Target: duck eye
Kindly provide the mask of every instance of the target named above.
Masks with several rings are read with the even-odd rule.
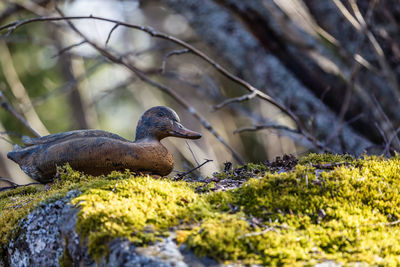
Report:
[[[157,114],[159,117],[163,117],[164,115],[164,113],[160,112]]]

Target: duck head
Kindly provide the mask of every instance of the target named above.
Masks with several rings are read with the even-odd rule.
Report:
[[[175,111],[167,107],[161,106],[157,106],[149,109],[142,115],[138,123],[136,130],[136,136],[135,141],[150,140],[155,140],[159,141],[164,138],[170,136],[189,139],[198,139],[202,136],[199,132],[192,131],[186,128],[181,124],[178,116]]]

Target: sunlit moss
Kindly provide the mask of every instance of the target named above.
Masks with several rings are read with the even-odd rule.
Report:
[[[59,178],[53,183],[45,186],[43,185],[34,185],[21,187],[8,191],[0,192],[0,256],[3,256],[6,252],[5,250],[9,240],[17,236],[19,229],[18,222],[42,202],[47,202],[56,200],[65,196],[67,192],[74,189],[78,189],[84,191],[92,187],[96,187],[110,182],[110,177],[95,177],[82,175],[81,173],[74,171],[68,165],[59,169]]]
[[[400,188],[400,162],[397,157],[389,160],[377,157],[370,157],[356,162],[357,167],[347,166],[336,167],[333,171],[317,172],[312,168],[299,165],[292,172],[277,174],[268,174],[260,179],[251,179],[242,187],[232,191],[209,194],[207,198],[210,203],[222,211],[229,212],[234,205],[244,214],[248,224],[247,228],[243,226],[242,214],[237,219],[238,227],[231,231],[243,230],[242,236],[250,235],[247,239],[237,239],[231,242],[242,242],[246,244],[248,254],[238,257],[238,253],[225,251],[216,257],[223,260],[241,259],[245,261],[266,264],[300,263],[304,264],[330,259],[344,263],[361,261],[371,264],[396,265],[400,264],[400,253],[399,238],[400,228],[396,221],[400,218],[399,192]],[[202,254],[215,254],[215,247],[207,247],[203,242],[216,242],[222,247],[227,247],[225,241],[211,233],[207,229],[226,231],[225,223],[211,223],[207,219],[203,226],[198,226],[190,234],[186,233],[188,245]],[[263,226],[257,225],[250,227],[255,218]],[[236,227],[231,221],[226,228]],[[203,237],[195,239],[193,235]]]
[[[334,163],[342,163],[346,162],[351,163],[355,161],[355,159],[353,156],[346,154],[345,155],[331,154],[328,153],[322,154],[311,153],[303,157],[299,158],[299,164],[313,164]]]
[[[343,263],[356,262],[363,262],[371,264],[400,264],[400,253],[398,244],[399,228],[397,224],[390,225],[400,217],[398,209],[400,198],[398,194],[400,187],[400,161],[396,158],[388,160],[376,157],[371,157],[364,160],[353,161],[355,166],[340,166],[331,171],[316,172],[316,167],[298,164],[293,171],[279,174],[267,174],[263,177],[250,179],[244,186],[235,190],[196,195],[192,186],[182,182],[178,183],[164,180],[155,180],[145,177],[126,180],[115,188],[111,186],[89,191],[73,201],[81,205],[80,229],[88,236],[92,251],[96,255],[101,255],[104,251],[104,242],[116,237],[126,237],[132,241],[141,244],[153,241],[159,236],[167,234],[171,227],[181,225],[176,232],[177,243],[189,245],[199,256],[207,255],[224,262],[239,261],[245,263],[302,265],[317,263],[328,259]],[[314,162],[328,162],[328,154]],[[338,162],[342,162],[343,158],[332,156]]]
[[[116,237],[125,238],[139,245],[149,244],[175,231],[178,244],[184,244],[200,256],[207,255],[221,262],[239,262],[247,264],[302,266],[330,260],[347,265],[361,262],[366,264],[395,266],[400,264],[400,160],[397,156],[393,158],[371,157],[356,159],[331,155],[313,155],[306,160],[299,163],[292,171],[275,174],[267,172],[264,176],[252,178],[239,188],[223,192],[196,193],[197,184],[133,176],[129,173],[114,173],[109,176],[94,179],[68,169],[59,173],[60,181],[49,190],[61,190],[61,183],[66,189],[61,194],[79,185],[83,193],[71,201],[80,208],[77,229],[88,242],[90,253],[96,258],[107,254],[107,243]],[[0,208],[4,211],[4,199],[20,194],[24,190],[34,190],[23,194],[39,196],[44,193],[38,189],[27,189],[0,196]],[[312,164],[333,163],[328,161],[345,162],[349,163],[323,170]]]
[[[78,230],[84,237],[88,237],[90,253],[94,255],[101,255],[107,247],[103,246],[114,237],[123,237],[138,244],[145,244],[154,241],[172,226],[179,224],[180,220],[184,219],[184,215],[188,210],[187,206],[197,200],[198,196],[185,182],[173,182],[165,180],[158,180],[148,177],[134,177],[134,179],[128,179],[119,181],[89,190],[73,200],[72,203],[77,205],[81,208],[78,221]]]

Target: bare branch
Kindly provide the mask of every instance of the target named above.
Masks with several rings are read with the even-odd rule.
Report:
[[[182,179],[187,175],[200,168],[206,164],[213,161],[214,160],[206,159],[204,160],[206,161],[196,167],[184,173],[177,174],[176,178],[173,179],[175,180],[180,180]]]
[[[39,133],[32,128],[22,115],[21,115],[10,105],[8,101],[5,97],[2,91],[0,89],[0,103],[1,107],[7,111],[25,126],[34,136],[38,137],[42,136]]]
[[[168,58],[174,55],[179,55],[190,52],[190,50],[188,49],[184,49],[180,50],[175,50],[168,53],[163,56],[161,65],[160,69],[160,73],[164,73],[165,71],[166,62]]]
[[[41,21],[54,21],[91,19],[112,22],[126,27],[135,29],[140,30],[149,34],[154,37],[165,39],[175,43],[184,47],[190,50],[190,51],[203,59],[213,66],[219,72],[231,80],[245,87],[248,91],[253,92],[260,98],[272,104],[277,107],[289,116],[299,125],[299,121],[296,115],[284,106],[268,95],[259,90],[247,82],[236,76],[231,73],[213,60],[208,56],[201,51],[189,44],[179,39],[174,37],[157,31],[150,27],[141,26],[127,23],[111,19],[95,16],[74,16],[68,17],[62,16],[60,17],[44,17],[32,18],[18,21],[10,23],[0,27],[0,31],[8,29],[7,36],[17,28],[29,23]],[[298,125],[299,128],[303,126]]]
[[[382,136],[389,136],[391,132],[392,133],[394,137],[396,141],[397,145],[396,147],[399,148],[400,144],[400,141],[396,134],[394,134],[393,133],[395,133],[395,129],[392,122],[388,117],[384,111],[381,105],[374,95],[371,95],[372,100],[376,110],[381,114],[382,120],[383,121],[379,121],[380,124],[378,128]],[[388,139],[384,137],[385,143],[388,142]],[[381,125],[386,128],[381,128]]]
[[[23,138],[25,136],[21,134],[16,132],[10,131],[0,131],[0,139],[1,139],[12,145],[15,145],[15,143],[14,143],[9,139],[3,136],[9,136],[7,137],[14,136],[19,138]],[[0,122],[0,126],[1,128],[1,124]]]
[[[26,184],[21,184],[23,185],[12,183],[14,182],[8,181],[9,180],[2,178],[4,179],[0,179],[4,181],[7,180],[7,182],[9,182],[13,184],[12,186],[2,187],[0,187],[0,192],[13,189],[20,187],[34,185],[38,185],[42,184],[38,182],[34,182]]]
[[[73,44],[62,49],[56,54],[51,57],[52,58],[58,57],[67,51],[73,49],[71,48],[77,47],[87,42],[85,41],[87,40],[84,40],[78,43],[74,44]]]
[[[188,142],[185,140],[185,142],[188,148],[191,153],[193,158],[198,166],[199,164],[199,163],[195,155]]]
[[[1,177],[0,176],[0,181],[6,182],[13,186],[16,186],[19,185],[14,182],[8,179]]]
[[[242,235],[237,238],[240,239],[241,239],[253,236],[262,235],[270,231],[275,231],[276,233],[276,229],[273,227],[269,227],[267,226],[263,231],[257,232],[253,232]]]
[[[388,143],[389,142],[387,136],[386,136],[384,131],[383,130],[380,126],[379,123],[375,122],[375,125],[382,137],[385,143]]]
[[[90,108],[91,107],[95,105],[95,104],[103,99],[112,93],[114,93],[117,91],[124,89],[137,79],[135,78],[137,77],[131,77],[109,89],[103,91],[101,95],[96,97],[88,104]]]
[[[66,94],[71,92],[76,89],[76,85],[91,75],[95,73],[95,71],[103,65],[106,61],[103,57],[100,61],[87,69],[84,75],[80,75],[73,80],[71,80],[67,82],[62,85],[57,87],[45,94],[41,96],[37,97],[32,100],[32,106],[24,107],[25,111],[33,106],[41,105],[53,96],[59,93],[63,93]]]
[[[116,23],[110,31],[106,40],[105,45],[107,46],[112,34],[117,28],[117,27],[121,25],[120,23]]]
[[[257,96],[256,92],[252,92],[252,93],[240,96],[240,97],[231,98],[224,101],[219,104],[212,107],[212,108],[214,111],[220,109],[225,106],[234,102],[240,102],[253,99],[256,95]]]
[[[235,130],[234,133],[235,134],[247,131],[256,131],[264,129],[269,129],[282,130],[293,133],[300,134],[300,132],[296,129],[290,128],[286,126],[277,124],[268,124],[264,125],[255,125],[250,127],[246,127],[240,128]]]
[[[275,124],[268,124],[264,125],[257,125],[249,127],[246,127],[240,128],[234,131],[234,134],[243,132],[248,131],[256,131],[264,129],[270,129],[281,130],[301,135],[302,136],[311,143],[317,148],[321,150],[326,152],[333,153],[333,151],[317,140],[312,136],[310,135],[306,135],[298,129],[289,128],[289,127],[283,125]]]
[[[325,144],[329,144],[335,137],[339,135],[343,128],[344,124],[344,119],[347,112],[350,106],[351,101],[352,93],[355,89],[355,84],[356,76],[359,71],[361,67],[361,63],[355,59],[352,64],[351,71],[345,94],[344,99],[339,115],[339,122],[335,127],[331,134],[326,140]],[[355,57],[360,54],[361,46],[364,42],[366,35],[362,32],[358,36],[356,42],[356,48],[354,53]],[[366,18],[367,22],[371,20],[373,8],[375,5],[374,1],[372,1],[367,12]],[[341,2],[339,3],[335,2],[338,7],[340,6]],[[345,9],[344,6],[340,7]],[[344,10],[341,12],[345,12]]]
[[[395,95],[398,101],[400,98],[400,88],[398,84],[396,76],[390,68],[382,48],[379,44],[373,33],[368,28],[368,23],[369,18],[364,19],[361,13],[355,0],[348,0],[353,12],[355,16],[351,15],[347,8],[342,4],[340,0],[333,0],[336,5],[341,12],[344,16],[356,30],[366,35],[374,51],[378,61],[383,73],[388,79],[392,87],[392,91]],[[371,14],[373,9],[379,1],[375,0],[370,2],[369,10],[371,10],[370,13]]]
[[[399,138],[397,137],[400,131],[400,126],[389,138],[389,139],[386,143],[385,148],[382,153],[384,155],[390,154],[389,153],[390,150],[391,144],[395,138]]]

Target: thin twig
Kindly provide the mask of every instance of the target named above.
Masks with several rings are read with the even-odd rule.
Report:
[[[234,132],[234,134],[243,132],[248,131],[256,131],[264,129],[269,129],[282,130],[298,134],[300,134],[300,132],[296,129],[290,128],[286,126],[277,124],[268,124],[264,125],[256,125],[249,127],[245,127],[237,129]]]
[[[389,226],[396,225],[400,223],[400,219],[392,222],[385,223],[381,222],[383,223],[369,224],[359,225],[359,227],[372,227],[385,226]]]
[[[374,123],[376,127],[379,132],[385,143],[388,143],[388,139],[386,135],[385,134],[384,130],[380,127],[379,123],[376,122]]]
[[[355,0],[348,0],[348,1],[354,13],[354,17],[340,0],[333,0],[333,1],[344,16],[356,30],[367,36],[370,43],[376,55],[378,61],[383,73],[383,75],[387,77],[393,89],[392,91],[395,95],[399,102],[400,96],[400,89],[397,81],[396,76],[390,68],[382,48],[379,44],[372,31],[368,29],[368,19],[364,19],[361,13]],[[373,9],[378,1],[375,0],[370,2],[369,10],[373,10]]]
[[[345,165],[347,166],[352,164],[348,162],[333,162],[335,163],[319,164],[312,164],[312,166],[318,169],[327,169],[332,170],[336,167],[342,166]]]
[[[73,44],[62,49],[56,54],[51,57],[52,58],[58,57],[67,51],[73,49],[71,48],[77,47],[81,45],[86,43],[86,40],[84,40],[78,43],[74,44]]]
[[[1,177],[0,176],[0,181],[6,182],[13,186],[17,186],[18,184],[8,179]]]
[[[8,101],[5,97],[2,91],[0,89],[0,106],[7,111],[12,115],[26,127],[34,136],[38,137],[42,136],[39,133],[32,128],[22,115],[21,115],[10,105]]]
[[[242,102],[248,100],[250,100],[257,96],[256,92],[252,92],[252,93],[244,95],[237,97],[231,98],[224,101],[217,105],[213,106],[213,109],[214,111],[220,109],[225,106],[234,102]]]
[[[189,174],[205,165],[206,164],[213,161],[214,160],[206,159],[203,163],[192,169],[186,172],[178,174],[174,180],[180,180],[182,179]]]
[[[377,126],[382,135],[383,136],[387,136],[389,135],[389,131],[394,134],[395,130],[392,122],[389,118],[384,111],[381,105],[375,96],[375,95],[372,94],[371,97],[376,109],[381,115],[384,121],[381,121],[379,127]],[[397,148],[399,148],[400,144],[400,140],[398,138],[396,134],[394,136],[397,144]],[[381,125],[385,126],[385,129],[379,128],[380,126]],[[388,142],[388,140],[389,139],[385,138],[385,142]],[[386,121],[386,125],[382,123],[384,123],[385,120]]]
[[[389,153],[392,141],[396,138],[397,138],[398,135],[400,131],[400,126],[390,137],[386,144],[385,143],[385,148],[382,153],[384,155],[390,154]]]
[[[262,235],[270,231],[275,231],[276,233],[276,229],[273,227],[268,227],[264,230],[259,232],[253,232],[242,235],[237,238],[240,239],[249,237],[253,236]]]
[[[343,121],[339,122],[339,124],[334,130],[332,135],[328,137],[326,141],[325,140],[325,145],[329,145],[329,144],[333,139],[335,137],[334,134],[338,135],[339,132],[347,125],[349,125],[360,119],[360,118],[364,116],[364,113],[360,113],[347,121]]]
[[[109,95],[116,92],[117,91],[124,89],[137,79],[135,78],[137,77],[132,77],[134,76],[130,77],[124,81],[109,89],[102,91],[102,94],[94,98],[93,99],[88,105],[90,107],[92,107],[97,103]]]
[[[162,73],[162,75],[165,71],[166,62],[168,58],[174,55],[179,55],[184,54],[190,52],[190,50],[188,49],[183,49],[179,50],[175,50],[168,53],[163,56],[161,65],[160,69],[160,73]]]
[[[400,101],[400,89],[395,73],[392,71],[382,48],[379,44],[376,38],[372,32],[368,27],[370,23],[368,19],[364,19],[361,13],[355,0],[349,0],[350,4],[357,19],[360,23],[362,25],[362,29],[366,34],[375,52],[376,56],[385,76],[387,77],[393,88],[392,90],[396,97],[398,102]],[[373,10],[379,0],[373,0],[370,4],[370,9]]]
[[[197,165],[199,165],[199,163],[195,155],[188,142],[188,141],[185,140],[185,142],[188,148],[192,155],[192,156],[194,159]]]
[[[21,184],[16,184],[12,186],[4,187],[0,187],[0,192],[8,190],[15,189],[19,187],[34,185],[38,184],[41,185],[41,183],[37,182],[33,182],[31,183],[25,184],[19,185]]]
[[[106,40],[105,45],[107,46],[112,34],[117,28],[117,27],[121,25],[120,23],[116,23],[112,28],[109,33]]]
[[[41,105],[42,104],[55,95],[59,93],[69,93],[76,89],[76,85],[88,77],[95,73],[97,69],[101,67],[105,62],[106,64],[106,59],[102,57],[102,60],[101,60],[86,70],[84,75],[81,75],[77,77],[73,80],[71,80],[67,82],[62,85],[55,88],[51,90],[47,94],[37,97],[32,100],[32,106],[25,107],[25,110],[29,109],[33,106]]]

